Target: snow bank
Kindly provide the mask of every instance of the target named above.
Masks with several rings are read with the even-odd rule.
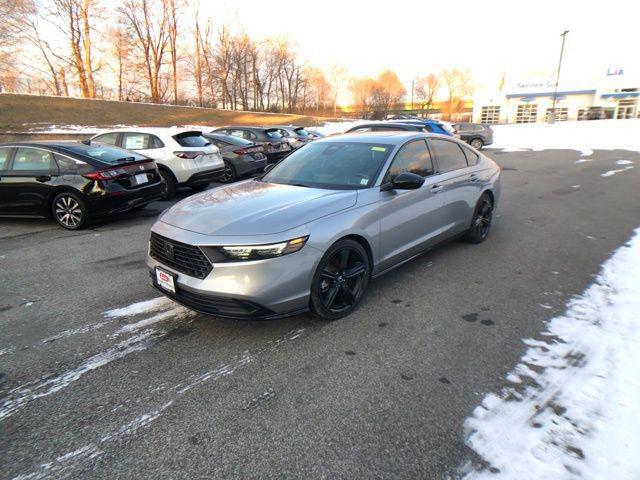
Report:
[[[637,367],[640,363],[640,227],[629,242],[615,252],[605,264],[595,282],[580,296],[571,301],[564,315],[551,320],[542,340],[527,340],[528,350],[519,364],[506,378],[513,384],[499,395],[488,394],[466,422],[467,442],[488,464],[487,469],[467,473],[465,480],[537,479],[561,479],[620,480],[640,478],[640,382]]]
[[[492,126],[494,133],[494,142],[490,148],[495,148],[511,151],[526,149],[540,150],[547,149],[567,149],[578,150],[584,155],[591,155],[594,149],[602,149],[606,150],[621,149],[636,151],[640,151],[640,118],[630,120],[609,120],[560,122],[553,124],[520,124],[498,125]]]

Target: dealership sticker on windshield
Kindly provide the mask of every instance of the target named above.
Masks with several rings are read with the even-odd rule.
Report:
[[[384,147],[373,146],[372,148],[371,146],[371,150],[374,151],[382,152],[386,152],[386,148]]]

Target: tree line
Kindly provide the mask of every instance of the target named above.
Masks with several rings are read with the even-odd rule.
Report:
[[[395,109],[402,108],[408,93],[397,75],[391,69],[371,78],[347,78],[345,69],[337,66],[326,71],[300,61],[294,44],[288,39],[279,37],[255,39],[242,30],[214,24],[214,19],[200,13],[198,0],[123,0],[113,3],[102,0],[0,0],[0,15],[4,20],[0,25],[0,91],[163,103],[243,110],[315,114],[338,116],[338,99],[341,94],[351,94],[354,110],[365,118],[373,112],[382,116]],[[451,70],[414,80],[413,97],[423,112],[429,113],[441,88],[447,88],[449,115],[461,108],[463,95],[468,94],[470,81],[466,72]]]

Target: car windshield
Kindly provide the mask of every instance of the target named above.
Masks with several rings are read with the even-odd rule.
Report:
[[[202,147],[210,145],[210,142],[199,132],[185,132],[173,136],[179,145],[185,147]]]
[[[87,156],[104,163],[111,164],[115,164],[130,161],[134,161],[147,160],[148,158],[135,152],[104,144],[96,143],[91,143],[90,145],[80,144],[65,146],[65,150],[74,153]]]
[[[272,183],[294,185],[328,189],[357,189],[368,188],[372,186],[380,170],[393,148],[392,145],[352,142],[323,142],[319,143],[311,143],[292,153],[266,174],[261,181]]]

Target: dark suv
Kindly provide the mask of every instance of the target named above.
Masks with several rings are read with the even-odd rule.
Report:
[[[269,163],[275,163],[279,161],[290,153],[292,148],[289,143],[279,132],[279,128],[270,127],[228,126],[213,130],[211,133],[217,133],[242,138],[251,142],[264,145],[264,152]]]
[[[459,135],[460,139],[466,142],[479,151],[484,146],[493,144],[493,130],[489,125],[472,123],[458,123],[453,126],[456,134]]]

